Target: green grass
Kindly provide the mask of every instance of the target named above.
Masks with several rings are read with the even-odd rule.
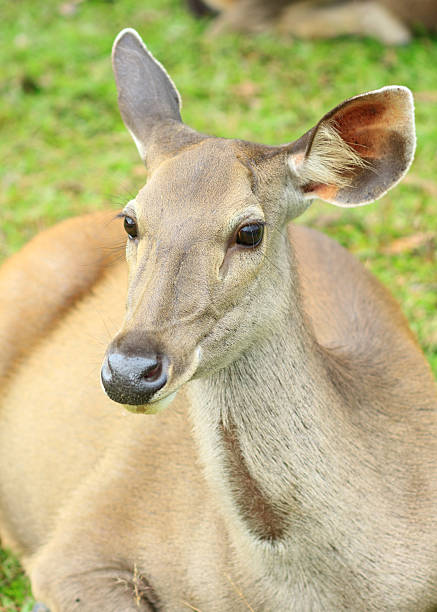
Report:
[[[17,561],[11,555],[4,551],[0,550],[0,612],[30,612],[34,602],[31,596],[28,581]]]
[[[349,96],[390,84],[405,84],[415,92],[418,140],[417,155],[408,179],[375,205],[345,211],[317,201],[301,221],[322,229],[351,250],[387,285],[400,302],[437,374],[437,282],[435,248],[437,239],[436,199],[437,195],[437,39],[419,38],[407,47],[388,50],[375,41],[342,40],[312,43],[265,35],[254,38],[232,35],[213,40],[204,34],[208,24],[194,21],[186,12],[181,0],[120,0],[112,2],[85,0],[70,17],[60,14],[61,1],[2,0],[0,30],[0,259],[10,255],[38,231],[65,217],[108,206],[118,208],[144,183],[144,172],[134,146],[119,117],[109,57],[114,35],[125,26],[135,27],[172,76],[183,96],[183,119],[200,131],[276,144],[294,140],[313,125],[327,110]],[[1,554],[0,610],[28,610],[28,591],[17,566],[8,555]]]

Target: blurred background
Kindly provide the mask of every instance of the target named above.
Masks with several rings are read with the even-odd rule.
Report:
[[[276,22],[257,28],[223,27],[223,16],[195,18],[184,0],[44,0],[1,0],[0,16],[0,261],[15,251],[37,232],[66,217],[108,207],[117,210],[133,197],[146,180],[147,173],[119,116],[110,60],[111,43],[122,27],[136,27],[155,56],[164,64],[183,96],[183,120],[198,130],[224,137],[236,137],[275,145],[296,139],[315,124],[324,113],[348,97],[393,83],[409,86],[415,95],[418,143],[415,162],[405,180],[380,201],[364,208],[344,210],[317,200],[299,221],[324,231],[357,255],[397,297],[437,375],[437,281],[436,260],[437,226],[437,37],[415,26],[411,43],[391,47],[374,38],[343,36],[326,40],[298,40]],[[0,611],[31,610],[33,603],[27,583],[13,557],[0,550]],[[198,0],[190,0],[191,6],[202,12]]]

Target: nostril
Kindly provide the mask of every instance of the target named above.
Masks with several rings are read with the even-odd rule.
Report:
[[[101,380],[105,391],[110,398],[121,403],[139,405],[149,402],[154,395],[166,385],[168,377],[169,361],[167,357],[156,353],[136,354],[127,354],[123,352],[109,350],[102,366],[101,373]]]
[[[162,359],[157,355],[155,363],[151,363],[142,373],[142,377],[147,383],[152,383],[158,380],[161,376],[163,367],[162,364]]]

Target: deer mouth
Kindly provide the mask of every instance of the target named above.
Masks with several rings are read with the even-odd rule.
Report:
[[[153,401],[147,404],[141,405],[124,404],[124,407],[130,412],[136,414],[157,414],[163,411],[172,403],[178,393],[178,389],[163,398],[158,400]]]

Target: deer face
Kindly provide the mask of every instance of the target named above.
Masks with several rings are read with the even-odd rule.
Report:
[[[381,196],[404,175],[412,160],[415,146],[412,94],[403,87],[388,87],[347,100],[324,116],[316,126],[294,143],[273,147],[201,135],[181,123],[179,93],[161,65],[150,55],[136,32],[125,29],[114,42],[113,61],[122,117],[150,171],[150,179],[134,200],[129,202],[122,213],[128,237],[127,253],[130,275],[125,324],[108,349],[102,369],[102,383],[107,394],[116,401],[148,413],[163,406],[162,401],[193,377],[206,375],[228,364],[262,337],[275,332],[295,288],[291,263],[292,255],[284,224],[305,210],[315,196],[340,206],[364,205]]]
[[[268,168],[286,164],[283,154],[266,161],[261,171],[248,161],[245,143],[208,138],[160,164],[142,190],[123,210],[128,237],[127,256],[130,274],[126,316],[123,327],[109,348],[103,371],[103,382],[110,397],[125,404],[143,405],[169,395],[193,376],[204,375],[225,365],[273,326],[279,300],[272,300],[282,272],[277,251],[284,247],[283,227],[286,212],[278,199],[268,197],[264,174],[268,174],[270,193],[278,193],[279,187],[272,189],[272,182],[282,180],[280,173],[272,173]]]

